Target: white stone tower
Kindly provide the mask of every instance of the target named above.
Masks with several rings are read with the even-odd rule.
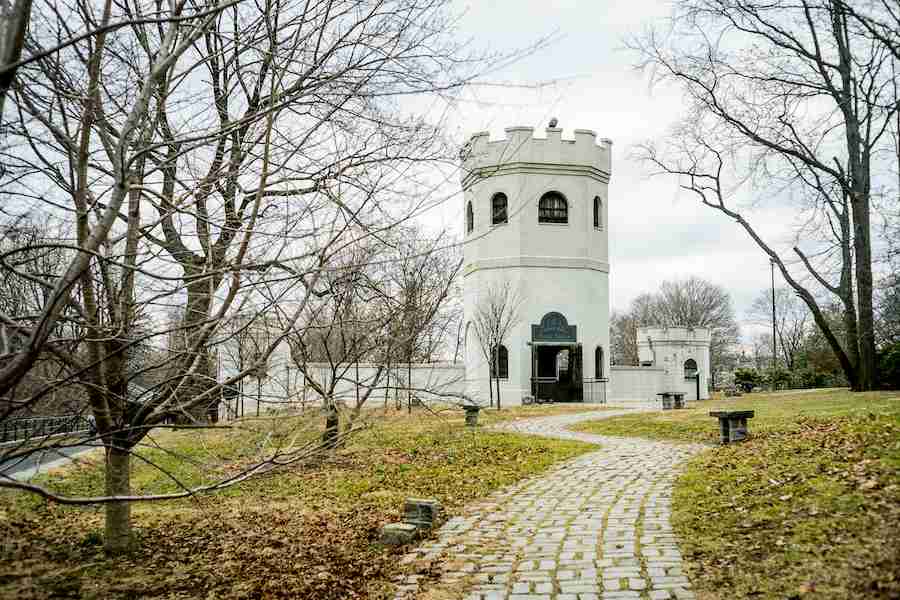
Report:
[[[546,128],[546,138],[535,138],[533,127],[506,128],[506,139],[490,140],[487,131],[473,135],[462,151],[463,212],[465,223],[464,309],[466,316],[466,376],[468,393],[482,403],[488,403],[489,367],[470,322],[491,287],[508,284],[521,295],[520,317],[499,351],[501,401],[504,406],[520,404],[524,396],[552,397],[558,401],[601,402],[603,390],[596,382],[609,376],[608,185],[610,174],[611,141],[604,139],[598,145],[594,131],[575,130],[573,140],[561,139],[561,128]]]

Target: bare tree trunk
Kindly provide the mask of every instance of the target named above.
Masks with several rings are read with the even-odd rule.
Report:
[[[494,401],[493,386],[491,382],[492,378],[491,370],[491,366],[489,364],[489,397],[490,407],[494,408]]]
[[[858,328],[859,354],[857,391],[867,391],[875,389],[877,385],[875,369],[876,359],[873,305],[873,287],[871,246],[870,241],[870,207],[867,193],[865,200],[852,200],[853,211],[856,278],[858,305]]]
[[[130,502],[113,502],[107,504],[105,510],[105,550],[111,554],[119,554],[127,551],[131,545]],[[130,452],[117,448],[108,448],[106,454],[105,482],[106,486],[105,493],[109,496],[121,496],[130,495]]]
[[[497,403],[497,410],[500,410],[501,406],[500,377],[499,370],[500,365],[499,360],[499,352],[500,344],[498,343],[495,347],[495,373],[496,381]]]
[[[0,8],[0,70],[18,62],[21,57],[21,51],[23,47],[30,18],[32,0],[15,0],[10,7],[5,1]],[[0,73],[0,118],[3,115],[6,95],[14,79],[16,70],[12,69],[8,71]]]
[[[332,399],[326,400],[326,414],[325,429],[323,435],[323,445],[327,448],[333,448],[337,446],[340,429],[339,416],[336,405]]]

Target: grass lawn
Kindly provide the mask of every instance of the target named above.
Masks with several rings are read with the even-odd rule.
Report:
[[[399,519],[404,497],[437,497],[452,514],[463,511],[466,505],[496,489],[542,471],[557,462],[596,448],[586,444],[465,428],[460,410],[431,414],[418,409],[411,417],[402,412],[372,418],[372,426],[349,440],[346,447],[323,459],[287,467],[216,494],[181,500],[133,505],[136,551],[122,558],[107,558],[102,550],[103,515],[101,509],[65,507],[8,490],[0,494],[0,598],[308,598],[323,599],[388,597],[403,548],[386,549],[377,544],[379,526]],[[231,473],[272,449],[316,437],[321,417],[246,420],[241,431],[164,431],[140,453],[190,486]],[[42,482],[55,490],[76,496],[102,490],[102,471],[90,464],[48,474]],[[178,489],[176,482],[147,465],[133,459],[134,492],[170,492]],[[586,407],[547,406],[482,412],[483,422],[576,411]]]
[[[900,393],[852,394],[846,391],[831,391],[797,394],[761,394],[703,402],[697,409],[628,416],[582,425],[581,430],[610,435],[629,435],[677,441],[717,441],[717,425],[706,413],[717,408],[746,408],[756,410],[756,417],[749,422],[751,438],[745,443],[709,449],[692,459],[678,479],[673,498],[673,524],[688,566],[688,574],[700,599],[762,598],[795,599],[900,599]]]

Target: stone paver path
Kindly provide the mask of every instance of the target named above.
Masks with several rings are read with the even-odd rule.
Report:
[[[439,563],[441,571],[439,582],[429,581],[427,588],[436,585],[465,600],[589,600],[694,598],[682,569],[682,561],[670,523],[671,486],[681,462],[704,447],[579,433],[565,429],[574,423],[628,414],[635,411],[602,411],[522,420],[498,425],[499,429],[600,444],[602,448],[561,464],[540,477],[530,478],[493,494],[467,511],[465,516],[451,518],[431,539],[403,558],[404,563]],[[397,599],[415,598],[427,575],[411,574],[398,587]]]

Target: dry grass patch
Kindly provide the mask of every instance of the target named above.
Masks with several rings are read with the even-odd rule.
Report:
[[[596,448],[585,444],[464,428],[460,411],[434,415],[418,411],[412,416],[396,412],[373,421],[371,428],[350,439],[347,446],[322,460],[299,464],[247,482],[218,495],[135,506],[136,549],[131,555],[111,560],[101,551],[102,513],[97,508],[81,509],[43,503],[31,497],[4,493],[0,499],[0,533],[5,541],[0,550],[0,598],[308,598],[323,599],[388,597],[401,549],[385,549],[376,544],[379,526],[399,518],[405,496],[437,497],[452,515],[496,489],[542,471],[555,463]],[[146,448],[147,456],[175,470],[185,482],[200,482],[257,456],[273,439],[272,429],[260,422],[231,436],[228,431],[165,433],[160,441],[169,451]],[[99,489],[103,474],[88,465],[48,482],[60,491],[80,494]],[[165,491],[175,485],[145,465],[135,464],[135,488],[140,491]],[[556,412],[539,407],[529,407],[529,416]],[[314,435],[322,420],[315,418],[309,435]],[[281,431],[292,430],[282,418]]]
[[[748,442],[706,450],[689,462],[674,489],[672,520],[688,567],[688,574],[699,597],[710,600],[741,598],[858,600],[900,598],[900,544],[896,543],[900,516],[900,397],[896,392],[855,394],[840,389],[821,392],[760,394],[702,403],[698,409],[620,417],[581,426],[583,430],[610,435],[629,435],[677,441],[716,442],[716,422],[705,413],[716,408],[755,409],[757,417],[750,421],[751,438]]]

